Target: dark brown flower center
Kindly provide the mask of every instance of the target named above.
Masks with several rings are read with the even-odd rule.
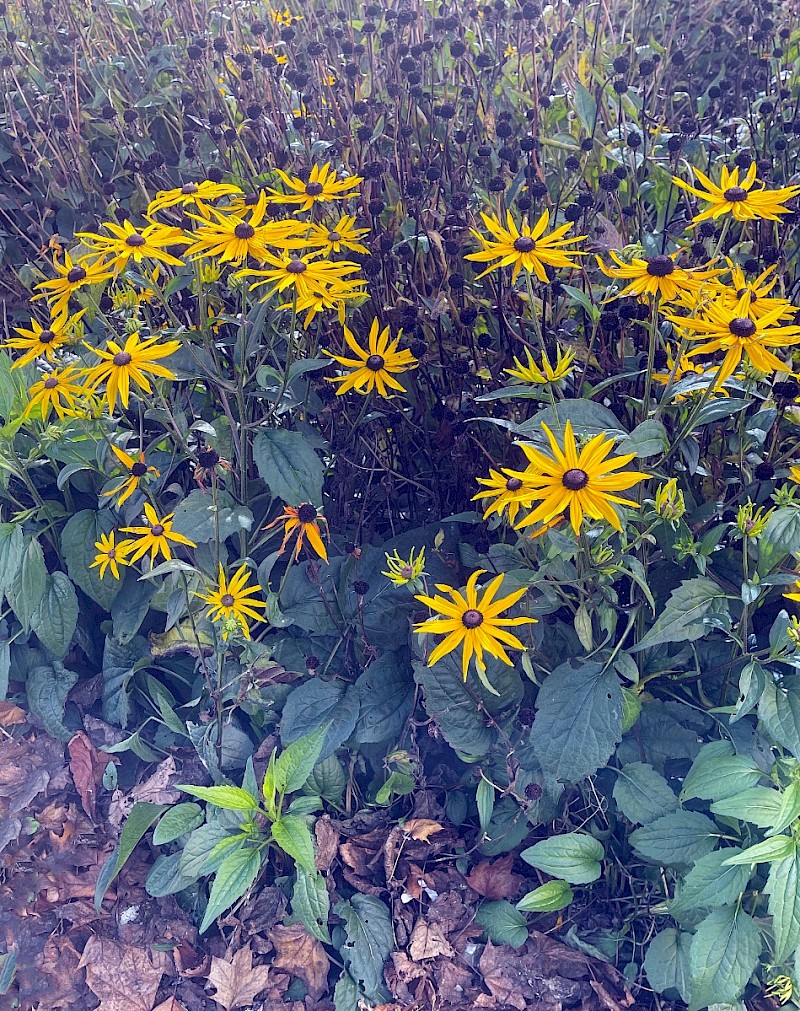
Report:
[[[658,255],[647,260],[647,273],[652,276],[657,277],[664,277],[670,274],[674,271],[675,267],[673,260],[668,255]]]
[[[121,351],[114,356],[112,360],[113,365],[120,367],[128,366],[132,360],[131,354],[125,351]]]
[[[246,222],[241,222],[234,227],[234,234],[237,239],[244,240],[251,239],[255,234],[255,230],[252,225]]]
[[[336,231],[329,231],[327,237],[329,242],[336,242],[340,241],[342,237],[340,233]]]
[[[157,537],[161,537],[164,533],[164,526],[161,524],[156,524],[150,527],[151,536]]]
[[[258,203],[260,196],[259,191],[254,193],[250,193],[245,196],[243,201],[246,206],[252,206]]]
[[[315,507],[309,503],[304,503],[298,509],[298,518],[302,524],[306,524],[314,522],[317,518],[317,512]]]
[[[737,186],[728,188],[724,191],[723,195],[726,201],[731,202],[742,202],[747,199],[748,193],[744,188]]]
[[[231,607],[235,602],[235,598],[229,593],[225,593],[227,594],[222,595],[220,599],[221,603],[224,607]]]
[[[513,246],[514,250],[520,253],[528,253],[532,251],[536,248],[536,242],[529,236],[521,236],[514,241]]]
[[[82,267],[76,266],[69,270],[66,276],[67,280],[70,284],[75,284],[85,279],[87,275],[86,270]]]
[[[737,299],[740,299],[749,292],[750,298],[751,303],[755,302],[758,297],[757,293],[751,289],[747,288],[741,288],[743,289],[738,289],[736,293]]]
[[[296,258],[298,259],[292,259],[286,266],[287,272],[294,274],[300,274],[306,271],[308,266],[302,259]]]
[[[187,183],[182,186],[180,190],[181,194],[186,195],[192,195],[197,193],[199,189],[198,185],[194,183]]]
[[[309,182],[305,187],[305,191],[307,195],[312,196],[318,196],[322,194],[323,190],[323,185],[318,182]]]
[[[58,387],[58,379],[52,376],[51,376],[45,379],[43,384],[44,388],[49,390]]]
[[[749,318],[737,317],[731,320],[729,324],[729,331],[735,336],[741,338],[749,338],[756,332],[757,328],[755,322]]]
[[[116,559],[117,553],[116,548],[109,548],[106,553],[108,559],[112,560]]]
[[[198,452],[198,461],[201,467],[208,469],[215,467],[219,463],[220,459],[219,453],[214,449],[208,448]]]
[[[461,619],[464,626],[469,629],[474,629],[480,626],[484,619],[483,615],[476,609],[470,609],[465,611]]]
[[[137,232],[126,237],[125,243],[131,247],[140,247],[146,244],[146,239]]]
[[[523,483],[521,479],[514,477],[507,479],[506,486],[507,490],[513,492],[518,490],[522,487]]]
[[[147,472],[148,469],[146,463],[136,461],[131,468],[131,473],[133,476],[138,478],[144,476]]]
[[[584,488],[588,484],[589,476],[585,470],[578,468],[571,468],[564,473],[562,477],[562,483],[569,491],[578,491]]]
[[[55,338],[56,334],[50,329],[43,329],[39,335],[39,342],[42,344],[48,344],[52,342]]]
[[[369,356],[365,363],[367,368],[373,372],[377,372],[383,369],[385,365],[385,359],[380,355],[374,354]]]

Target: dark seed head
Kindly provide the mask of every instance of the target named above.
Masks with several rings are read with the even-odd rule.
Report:
[[[126,237],[125,243],[131,247],[139,247],[146,244],[146,239],[137,233],[135,233]]]
[[[44,344],[48,344],[52,342],[55,338],[56,334],[50,329],[43,329],[39,335],[38,339],[40,343]]]
[[[50,376],[44,380],[43,387],[48,390],[56,388],[58,385],[58,380],[55,376]]]
[[[75,284],[85,279],[87,275],[86,271],[83,267],[75,266],[69,270],[66,276],[67,281],[71,284]]]
[[[375,355],[370,355],[365,364],[368,369],[374,372],[377,372],[384,368],[385,364],[384,358],[380,355],[374,354]]]
[[[340,233],[336,231],[329,231],[327,237],[328,241],[334,243],[340,241],[342,237]]]
[[[132,360],[131,354],[125,351],[120,351],[112,359],[113,364],[118,367],[124,367],[129,365]]]
[[[306,524],[314,522],[317,518],[317,511],[315,507],[309,503],[303,503],[298,509],[298,518],[302,524]]]
[[[507,479],[506,486],[507,490],[513,492],[518,490],[522,488],[523,482],[519,478],[514,477]]]
[[[369,583],[363,580],[355,580],[353,583],[353,588],[355,592],[358,596],[362,596],[366,595],[369,591]]]
[[[255,230],[252,225],[246,222],[241,222],[234,227],[234,234],[237,239],[244,240],[250,240],[255,234]]]
[[[476,609],[468,609],[462,616],[462,622],[466,628],[471,629],[479,627],[483,622],[484,618],[480,611]]]
[[[749,338],[756,332],[757,328],[755,322],[749,318],[737,317],[731,320],[729,324],[729,331],[735,336],[741,338]]]
[[[675,269],[675,265],[671,257],[664,255],[658,255],[647,260],[647,273],[652,276],[657,277],[665,277],[672,273]]]
[[[723,195],[726,201],[731,202],[742,202],[746,200],[748,195],[747,190],[738,186],[728,188],[724,191]]]
[[[314,197],[321,195],[323,191],[323,185],[318,182],[310,182],[305,187],[305,191],[307,195]]]
[[[307,269],[307,265],[303,260],[298,258],[299,259],[292,259],[286,266],[287,273],[298,274],[304,273]]]
[[[138,478],[144,476],[147,472],[148,469],[146,464],[140,461],[136,461],[131,468],[131,473],[134,477]]]
[[[157,537],[161,537],[164,533],[164,526],[161,524],[156,524],[150,527],[151,536]]]
[[[529,236],[521,236],[515,240],[512,247],[519,253],[528,253],[534,250],[536,246],[535,241]]]
[[[222,595],[220,599],[221,604],[225,607],[231,607],[235,602],[235,598],[229,593],[225,593],[227,594]]]
[[[562,478],[562,483],[569,491],[578,491],[584,488],[588,484],[589,476],[583,469],[577,468],[571,468],[565,472]]]
[[[205,469],[210,469],[214,467],[219,463],[220,459],[219,453],[214,448],[207,448],[198,452],[198,461],[201,467]]]
[[[192,195],[197,193],[199,189],[198,185],[194,183],[187,183],[182,186],[180,190],[181,194],[186,195]]]

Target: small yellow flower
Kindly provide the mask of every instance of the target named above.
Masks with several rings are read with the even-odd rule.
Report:
[[[791,466],[789,471],[790,477],[795,483],[800,484],[800,465],[796,464]]]
[[[556,346],[556,363],[552,364],[545,348],[542,352],[541,365],[536,362],[528,348],[524,349],[527,360],[527,365],[522,365],[518,358],[513,358],[515,369],[505,369],[506,373],[525,382],[541,385],[559,382],[570,374],[573,368],[576,353],[570,350],[562,352],[561,346]]]
[[[172,559],[171,544],[180,544],[196,548],[195,543],[172,529],[173,512],[160,519],[151,503],[145,503],[144,510],[147,525],[122,528],[122,532],[136,535],[139,540],[122,542],[129,547],[130,556],[129,565],[142,558],[149,549],[151,565],[159,553],[166,560]]]
[[[347,199],[354,194],[350,193],[364,181],[360,176],[351,176],[339,181],[329,162],[321,167],[313,165],[307,182],[297,177],[291,177],[281,170],[276,168],[277,174],[290,192],[282,193],[274,188],[270,188],[271,200],[283,204],[298,204],[298,211],[307,211],[317,203]]]
[[[425,562],[425,549],[423,546],[415,556],[415,551],[412,547],[408,560],[401,558],[396,548],[392,554],[385,553],[387,570],[380,573],[389,579],[395,587],[408,587],[416,592],[422,588],[422,578],[425,574],[424,570]]]
[[[485,509],[483,515],[484,520],[495,513],[500,514],[507,510],[509,523],[514,524],[520,509],[529,507],[532,500],[533,486],[529,484],[518,474],[505,468],[501,471],[490,469],[488,478],[477,478],[477,482],[486,488],[472,497],[472,501],[479,501],[487,499],[494,499]]]
[[[186,208],[193,205],[197,207],[198,211],[204,218],[208,217],[206,205],[207,201],[213,201],[225,196],[242,194],[242,190],[237,186],[230,184],[215,183],[208,180],[203,180],[198,183],[194,182],[189,182],[171,190],[159,191],[148,206],[146,215],[148,219],[160,211],[174,207]]]
[[[334,377],[328,380],[340,384],[336,395],[341,395],[354,388],[360,393],[369,393],[375,388],[383,398],[388,397],[387,387],[405,393],[405,388],[394,378],[394,374],[400,374],[417,367],[418,363],[409,350],[398,351],[399,336],[390,341],[389,325],[379,332],[379,324],[376,317],[372,323],[368,339],[368,348],[363,350],[347,327],[343,327],[345,341],[357,357],[347,358],[325,351],[333,359],[350,370],[348,376]]]
[[[84,387],[79,381],[83,374],[72,365],[59,369],[54,369],[42,379],[31,386],[29,390],[29,401],[23,413],[22,418],[28,418],[36,408],[40,408],[42,420],[46,422],[52,409],[62,421],[66,416],[74,416],[77,399],[85,395],[86,391]]]
[[[57,259],[54,259],[53,268],[59,276],[54,279],[38,283],[35,287],[39,293],[33,296],[32,301],[44,298],[48,299],[51,315],[55,317],[65,313],[71,296],[82,287],[99,284],[113,276],[113,272],[105,265],[84,263],[76,264],[71,258],[69,251],[64,251],[64,264],[59,264]]]
[[[175,374],[157,361],[172,355],[180,346],[180,341],[159,341],[158,336],[140,341],[139,334],[134,332],[129,336],[123,346],[113,340],[108,340],[106,350],[97,349],[87,345],[88,349],[103,360],[85,371],[90,389],[94,391],[101,383],[106,382],[106,397],[109,407],[109,412],[113,414],[118,396],[123,408],[128,408],[131,381],[148,395],[153,391],[147,376],[156,376],[174,380]]]
[[[746,538],[755,539],[762,533],[773,511],[764,507],[757,507],[750,499],[740,506],[737,512],[736,524],[739,532]]]
[[[152,223],[141,229],[136,229],[128,219],[120,225],[113,222],[104,222],[102,227],[112,234],[108,236],[92,232],[80,232],[75,234],[98,257],[97,261],[103,268],[112,270],[117,273],[124,269],[131,258],[137,266],[145,258],[176,266],[182,266],[184,261],[165,251],[165,247],[188,242],[181,229],[156,223]]]
[[[323,516],[319,515],[316,508],[311,503],[304,503],[297,507],[285,506],[282,514],[264,528],[268,530],[282,523],[284,524],[284,538],[279,550],[282,554],[291,538],[296,532],[297,536],[294,552],[294,560],[298,560],[305,538],[317,555],[324,561],[328,561],[327,551],[322,539],[320,526],[324,525],[328,538],[327,522]]]
[[[512,282],[516,282],[521,269],[534,274],[543,283],[550,282],[545,267],[575,268],[579,265],[571,258],[584,254],[564,248],[587,237],[582,236],[566,239],[565,235],[572,227],[572,223],[567,223],[557,228],[549,235],[545,235],[550,219],[550,212],[545,210],[532,228],[526,221],[519,228],[508,210],[507,215],[507,226],[503,227],[498,221],[481,212],[485,226],[493,238],[489,239],[472,229],[473,236],[481,242],[483,249],[478,252],[466,255],[466,259],[481,262],[497,261],[486,268],[478,277],[482,277],[495,270],[507,266],[513,266]]]
[[[355,216],[342,215],[335,224],[328,225],[322,224],[310,225],[305,240],[305,245],[309,248],[319,250],[321,255],[328,256],[332,253],[340,253],[345,250],[365,254],[369,254],[369,249],[357,240],[370,233],[368,228],[355,228]]]
[[[140,482],[146,475],[151,474],[157,479],[161,474],[155,467],[146,465],[144,452],[140,452],[135,459],[123,450],[112,444],[110,448],[119,461],[128,470],[128,475],[117,480],[111,489],[101,493],[102,497],[118,496],[115,504],[120,508],[139,486]]]
[[[232,627],[241,632],[247,639],[251,638],[249,626],[247,621],[248,617],[256,621],[265,620],[255,608],[263,609],[267,606],[265,601],[254,599],[253,595],[262,590],[258,583],[248,587],[249,573],[247,565],[243,563],[228,581],[221,564],[219,568],[218,586],[208,594],[197,594],[200,598],[210,605],[207,615],[213,622],[222,619],[222,638],[227,641]]]
[[[97,551],[94,561],[90,564],[89,568],[99,567],[101,580],[105,575],[109,567],[115,579],[120,580],[119,566],[124,566],[128,564],[127,556],[131,549],[133,542],[125,541],[119,544],[115,544],[115,534],[112,530],[109,534],[101,534],[100,540],[94,543]]]
[[[782,974],[773,977],[765,987],[763,991],[765,997],[775,1000],[779,1005],[783,1005],[789,1002],[792,998],[794,991],[794,984],[792,979],[788,975]]]
[[[606,267],[601,259],[597,258],[601,270],[606,276],[617,279],[623,279],[629,282],[614,298],[633,296],[646,300],[648,296],[654,297],[658,295],[665,301],[672,301],[681,293],[695,293],[701,281],[717,276],[721,271],[690,269],[680,267],[675,263],[679,253],[642,258],[632,257],[630,264],[621,259],[615,251],[611,250],[609,255],[617,267]]]
[[[306,300],[313,296],[340,298],[339,292],[353,283],[345,276],[360,270],[359,264],[351,261],[332,261],[315,259],[320,254],[313,252],[300,256],[292,256],[287,252],[280,256],[265,251],[259,259],[270,268],[263,270],[251,269],[239,270],[233,279],[248,278],[254,279],[251,286],[253,290],[265,287],[270,289],[259,300],[266,301],[277,293],[286,292],[300,300]]]
[[[51,362],[55,361],[55,350],[72,341],[72,330],[87,310],[83,309],[69,317],[66,310],[51,319],[45,328],[36,320],[32,319],[30,328],[14,327],[15,332],[20,336],[6,341],[0,347],[24,351],[23,355],[14,361],[12,369],[21,367],[42,356]]]
[[[682,518],[686,510],[684,493],[677,488],[677,478],[671,478],[659,486],[655,494],[655,509],[659,516],[667,522],[673,524]]]
[[[720,186],[715,185],[710,178],[697,168],[692,170],[706,189],[702,190],[689,184],[677,177],[671,177],[674,184],[710,204],[708,208],[698,214],[692,219],[694,223],[717,218],[730,212],[736,220],[743,221],[762,219],[780,221],[780,215],[790,213],[790,209],[784,206],[784,202],[800,194],[800,186],[796,185],[772,190],[764,188],[753,190],[757,168],[756,163],[752,162],[745,177],[740,180],[738,166],[731,171],[724,165],[721,170]]]

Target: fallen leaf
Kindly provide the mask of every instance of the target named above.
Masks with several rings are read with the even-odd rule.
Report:
[[[412,838],[418,841],[428,842],[431,835],[444,830],[443,826],[437,822],[430,819],[420,818],[408,819],[402,826],[404,832]]]
[[[181,799],[182,793],[169,785],[177,775],[174,758],[170,756],[158,765],[154,773],[146,780],[133,787],[130,796],[134,803],[143,802],[158,804],[172,804]]]
[[[91,820],[95,821],[96,805],[96,788],[100,781],[106,767],[112,760],[112,756],[98,751],[84,732],[78,732],[69,741],[67,747],[70,758],[69,767],[84,810]]]
[[[25,711],[18,706],[3,700],[0,704],[0,726],[7,727],[24,724],[26,722]]]
[[[521,876],[513,873],[512,868],[515,858],[513,852],[493,861],[484,860],[472,869],[466,879],[470,887],[480,895],[491,900],[511,899],[518,894],[523,880]]]
[[[410,941],[409,950],[412,959],[417,962],[442,956],[448,958],[455,957],[455,952],[439,926],[420,918],[416,923],[413,929]]]
[[[153,1011],[186,1011],[186,1009],[173,995],[153,1009]]]
[[[313,1000],[326,991],[329,966],[329,959],[320,941],[310,935],[302,923],[288,926],[277,925],[271,929],[268,936],[275,946],[276,954],[272,964],[277,969],[281,969],[304,981]]]
[[[252,967],[252,951],[248,945],[237,950],[230,961],[212,956],[208,982],[217,989],[212,998],[227,1011],[252,1004],[256,995],[265,988],[270,971],[270,967],[266,965]]]
[[[317,820],[314,827],[316,846],[316,852],[315,863],[318,870],[322,872],[328,871],[337,855],[339,843],[339,832],[331,821],[330,816],[326,814]]]
[[[151,1011],[167,961],[165,953],[120,945],[112,941],[93,935],[85,945],[78,968],[86,968],[86,984],[101,1001],[98,1011]]]

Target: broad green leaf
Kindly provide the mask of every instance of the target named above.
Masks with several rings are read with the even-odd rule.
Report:
[[[154,583],[148,580],[141,580],[136,569],[129,568],[126,572],[120,589],[111,606],[110,611],[113,623],[113,638],[122,644],[130,642],[138,632],[148,612],[155,589]]]
[[[653,419],[648,419],[639,424],[629,435],[619,441],[615,451],[621,454],[634,453],[637,458],[645,458],[661,454],[670,447],[669,437],[663,424]]]
[[[758,572],[763,576],[777,566],[780,561],[788,555],[800,551],[800,511],[795,507],[778,507],[771,512],[764,529],[758,539],[759,558],[758,563]]]
[[[244,530],[252,529],[254,519],[249,509],[236,505],[231,496],[224,492],[218,495],[216,503],[211,496],[198,489],[194,489],[174,509],[173,530],[198,544],[208,543],[218,536],[220,543]]]
[[[516,904],[516,908],[524,912],[544,912],[557,911],[567,907],[574,900],[574,894],[572,889],[566,881],[557,879],[546,883],[529,892]]]
[[[704,815],[696,812],[679,810],[669,813],[634,831],[630,837],[630,841],[640,855],[659,864],[678,867],[694,863],[703,856],[715,849],[720,832],[716,825]]]
[[[168,805],[137,802],[133,806],[124,824],[118,845],[102,867],[95,890],[95,910],[100,912],[104,895],[124,866],[136,846],[153,823],[168,809]]]
[[[322,487],[324,476],[324,466],[309,442],[300,433],[281,429],[266,429],[259,432],[253,441],[253,457],[260,476],[268,486],[272,495],[286,504],[295,507],[307,502],[315,506],[322,505]]]
[[[334,1005],[335,1011],[361,1011],[362,1003],[362,997],[358,986],[347,971],[345,969],[336,984],[334,991]]]
[[[98,568],[91,567],[97,552],[95,544],[103,534],[108,534],[116,525],[111,509],[98,512],[91,510],[83,510],[70,517],[61,532],[61,546],[68,573],[72,581],[105,610],[109,610],[122,584],[114,578],[107,570],[105,578],[101,579]]]
[[[17,523],[0,523],[0,602],[9,589],[20,566],[25,545],[23,536],[22,525]]]
[[[476,793],[476,803],[478,811],[480,828],[483,833],[486,833],[491,820],[495,802],[495,787],[484,778],[481,778],[477,784]]]
[[[103,657],[103,716],[108,722],[123,728],[127,727],[130,711],[129,684],[135,671],[143,659],[149,655],[147,641],[140,635],[125,643],[119,642],[110,636],[106,636]]]
[[[793,779],[782,793],[781,800],[781,806],[776,819],[766,834],[770,836],[777,835],[793,824],[800,814],[800,783]]]
[[[588,884],[598,879],[601,874],[601,861],[605,855],[604,847],[596,838],[584,833],[574,832],[547,838],[522,851],[521,856],[528,864],[556,878],[562,879],[571,884]]]
[[[717,583],[703,575],[683,582],[671,594],[662,613],[642,639],[636,644],[628,648],[630,653],[653,647],[664,643],[693,641],[705,635],[708,630],[708,626],[703,619],[712,609],[718,612],[725,602],[727,596]]]
[[[662,994],[674,989],[685,1003],[689,1000],[691,989],[691,971],[689,961],[689,954],[692,935],[670,928],[666,928],[656,935],[651,941],[646,952],[643,966],[650,984],[656,992]]]
[[[318,678],[312,678],[290,691],[282,710],[280,728],[281,741],[284,745],[294,742],[316,730],[325,723],[329,727],[317,759],[319,761],[328,757],[348,739],[355,728],[359,712],[358,694],[354,687],[341,680],[326,681]]]
[[[776,835],[752,846],[739,853],[728,857],[723,863],[727,865],[751,865],[761,862],[768,862],[782,859],[793,855],[796,849],[796,845],[792,837],[787,835]]]
[[[220,786],[204,787],[181,784],[176,784],[176,788],[225,810],[242,811],[254,811],[258,805],[256,798],[246,791],[236,786]]]
[[[412,710],[415,691],[415,687],[408,662],[402,663],[399,654],[388,652],[372,663],[360,676],[355,684],[359,702],[359,714],[353,737],[360,745],[395,740],[405,724]]]
[[[700,923],[690,945],[691,990],[690,1011],[698,1011],[712,1004],[735,1002],[742,994],[757,964],[762,946],[759,930],[752,918],[735,906],[727,906],[712,912]]]
[[[698,860],[680,883],[674,898],[669,903],[670,914],[677,919],[681,919],[686,913],[698,909],[710,910],[724,905],[735,904],[741,894],[746,888],[751,875],[750,866],[737,866],[728,864],[728,858],[740,854],[741,850],[737,848],[726,848],[705,855]]]
[[[78,617],[78,598],[72,583],[65,573],[57,571],[46,577],[45,590],[38,606],[30,617],[31,628],[48,651],[58,659],[63,660],[69,648],[76,629]]]
[[[159,821],[153,833],[153,844],[158,845],[164,845],[173,841],[203,824],[205,815],[203,809],[197,804],[189,802],[176,805],[168,810]]]
[[[649,764],[636,762],[628,764],[618,771],[613,793],[614,800],[627,819],[635,824],[647,824],[677,808],[678,804],[677,797],[664,778]]]
[[[588,136],[593,136],[595,131],[597,114],[597,104],[595,99],[585,86],[576,80],[574,94],[574,105],[576,114],[584,130]]]
[[[26,683],[27,700],[31,712],[41,720],[45,728],[51,736],[63,741],[69,740],[75,731],[64,726],[63,720],[67,696],[78,680],[78,673],[68,670],[59,660],[54,660],[49,664],[39,665],[33,668],[28,675]]]
[[[324,943],[330,944],[331,940],[328,928],[328,922],[330,910],[330,896],[323,876],[315,871],[311,872],[304,869],[302,865],[298,863],[296,879],[292,894],[291,907],[293,915],[300,920],[310,933]]]
[[[713,803],[711,807],[712,813],[724,817],[734,818],[752,823],[761,828],[770,829],[776,822],[782,809],[782,797],[780,792],[776,789],[764,787],[754,787],[743,792]]]
[[[569,661],[560,665],[547,677],[537,697],[537,712],[530,733],[530,742],[546,778],[552,782],[576,783],[605,765],[622,735],[622,701],[619,680],[612,670],[605,670],[597,661]]]
[[[341,955],[350,974],[357,982],[365,997],[372,1003],[383,1003],[386,996],[384,981],[384,963],[395,947],[391,917],[388,908],[381,900],[373,896],[355,893],[349,901],[339,902],[333,910],[344,921],[346,938],[340,949]]]
[[[217,917],[228,909],[247,892],[257,878],[261,865],[261,850],[254,848],[241,848],[225,858],[216,873],[209,896],[208,904],[199,929],[203,934]]]
[[[274,769],[275,786],[280,794],[292,793],[300,789],[305,783],[318,759],[329,729],[326,722],[309,734],[289,744],[277,758]]]
[[[753,761],[745,756],[734,755],[719,757],[714,760],[702,761],[700,757],[696,760],[685,779],[681,795],[681,800],[699,799],[715,801],[724,799],[755,786],[764,774]]]
[[[271,831],[274,840],[281,849],[294,859],[296,863],[310,873],[315,871],[315,855],[313,838],[305,819],[299,815],[291,814],[285,814],[271,825]]]
[[[768,910],[773,919],[774,951],[773,956],[775,963],[782,963],[795,951],[800,943],[800,851],[796,846],[794,852],[782,859],[772,863],[764,890],[769,897]]]
[[[525,918],[512,904],[504,900],[483,902],[475,914],[475,922],[482,926],[490,940],[495,944],[507,944],[519,949],[528,940],[528,930]]]
[[[347,784],[347,776],[342,764],[334,754],[315,765],[303,788],[304,791],[326,800],[330,803],[338,805],[341,799]]]
[[[771,678],[767,678],[758,706],[758,715],[772,740],[788,750],[796,757],[800,757],[800,676],[794,675],[783,679],[780,685],[776,685]]]
[[[184,873],[181,867],[182,851],[166,855],[159,855],[148,873],[145,883],[145,890],[153,897],[162,897],[179,892],[193,884],[194,878]]]
[[[218,844],[229,838],[233,837],[231,830],[217,820],[203,825],[193,831],[182,850],[181,869],[184,875],[191,877],[195,880],[200,877],[212,873],[219,867],[222,862],[223,857],[218,855],[212,856]]]
[[[6,594],[9,604],[26,632],[30,630],[33,617],[41,603],[47,587],[47,572],[42,549],[38,541],[33,537],[24,547],[18,568],[10,585],[7,589]]]
[[[731,716],[730,723],[732,724],[747,715],[755,708],[763,692],[767,675],[761,665],[754,661],[749,661],[742,670],[739,676],[739,694],[734,712]]]

